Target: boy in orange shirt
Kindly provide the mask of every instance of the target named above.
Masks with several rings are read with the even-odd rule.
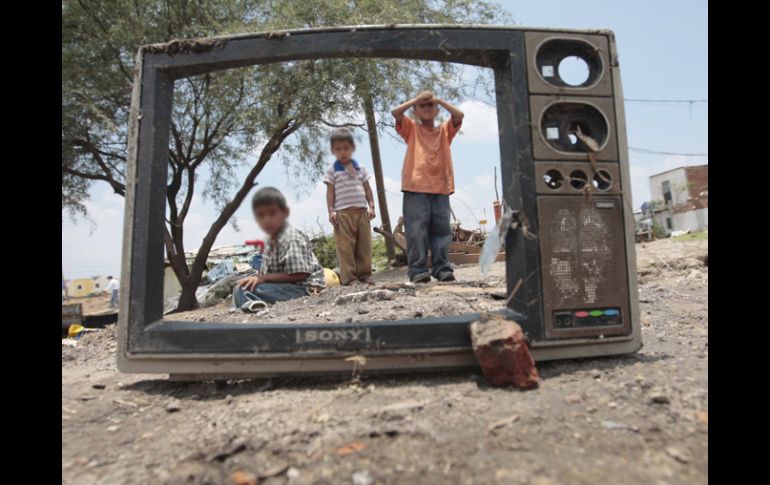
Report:
[[[451,281],[455,279],[448,257],[448,248],[451,236],[449,195],[454,194],[454,180],[450,148],[451,142],[461,127],[464,113],[453,105],[435,97],[431,91],[424,91],[415,98],[391,110],[396,122],[396,132],[408,143],[402,171],[403,212],[407,243],[408,276],[412,282],[427,283],[432,278],[427,269],[427,251],[431,251],[431,273],[438,281]],[[439,105],[451,113],[451,119],[435,127],[435,119],[439,111]],[[404,115],[407,109],[412,108],[417,122]]]

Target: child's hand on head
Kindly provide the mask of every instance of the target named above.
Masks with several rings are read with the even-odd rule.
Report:
[[[424,103],[432,101],[434,99],[434,95],[431,91],[427,90],[422,92],[416,98],[418,103]]]

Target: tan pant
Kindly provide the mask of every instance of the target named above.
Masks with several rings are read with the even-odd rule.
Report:
[[[370,224],[366,208],[352,208],[337,211],[337,217],[338,223],[334,230],[337,254],[340,270],[341,284],[346,285],[356,280],[366,280],[371,276],[372,272],[371,252],[372,248]]]

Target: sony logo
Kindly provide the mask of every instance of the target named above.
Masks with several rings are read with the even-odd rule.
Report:
[[[296,332],[296,343],[314,343],[335,342],[358,341],[371,341],[369,329],[352,329],[342,329],[302,330],[298,329]]]

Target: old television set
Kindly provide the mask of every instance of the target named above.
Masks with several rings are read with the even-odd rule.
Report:
[[[360,57],[435,60],[491,68],[494,72],[504,204],[525,216],[536,238],[525,238],[521,231],[511,230],[506,235],[506,279],[508,292],[516,292],[501,312],[524,328],[535,361],[629,353],[641,347],[634,246],[634,229],[624,109],[617,50],[613,33],[605,30],[578,31],[495,26],[430,25],[393,25],[326,28],[227,36],[191,42],[192,49],[178,49],[179,45],[163,44],[142,47],[138,54],[131,112],[121,286],[124,290],[119,313],[118,367],[122,372],[159,373],[202,378],[217,376],[247,377],[349,372],[352,364],[344,359],[355,354],[367,357],[366,372],[468,368],[478,366],[471,348],[469,324],[479,318],[477,314],[407,320],[352,323],[233,324],[174,321],[163,317],[163,219],[167,172],[166,160],[175,80],[204,73],[264,63],[311,59]],[[576,55],[589,66],[586,80],[576,85],[562,78],[558,66],[562,60]]]

